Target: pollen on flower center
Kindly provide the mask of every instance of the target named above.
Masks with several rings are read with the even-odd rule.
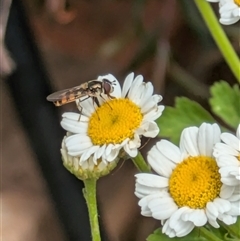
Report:
[[[89,123],[88,130],[88,134],[92,141],[94,145],[114,144],[118,144],[127,138],[132,139],[134,135],[134,131],[139,127],[142,121],[143,117],[140,107],[139,107],[129,99],[114,99],[106,102],[102,105],[94,112],[90,118]]]
[[[235,4],[239,6],[240,8],[240,0],[234,0]]]
[[[189,157],[179,164],[174,170],[171,176],[169,181],[169,185],[170,193],[174,200],[176,204],[180,207],[187,206],[193,209],[200,209],[205,208],[207,203],[210,201],[212,201],[219,195],[221,186],[220,175],[218,171],[219,169],[216,163],[215,159],[205,156],[197,156],[193,157]]]

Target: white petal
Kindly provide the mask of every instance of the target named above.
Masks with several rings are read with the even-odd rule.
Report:
[[[108,156],[110,153],[113,147],[113,144],[111,143],[106,146],[105,153],[104,152],[105,156]]]
[[[80,114],[73,112],[66,112],[62,114],[62,117],[68,119],[78,121],[80,116]],[[84,117],[86,122],[88,119],[87,117],[83,116],[83,119]]]
[[[102,81],[104,79],[106,79],[110,81],[110,82],[114,82],[117,81],[115,77],[116,76],[114,76],[111,74],[106,74],[108,75],[98,76],[97,80],[101,80]]]
[[[85,150],[92,146],[92,144],[90,138],[86,136],[82,136],[81,134],[77,134],[67,137],[65,142],[66,144],[67,150],[68,148],[68,153],[73,156],[74,156],[78,155],[84,151]],[[80,153],[79,154],[75,154],[78,153]]]
[[[130,88],[132,85],[132,84],[134,77],[134,73],[130,73],[126,78],[123,85],[122,92],[122,98],[125,98],[128,93]]]
[[[229,176],[227,177],[223,177],[221,178],[221,182],[225,184],[230,186],[234,186],[238,185],[239,182],[238,181],[234,176]]]
[[[220,129],[218,125],[216,124],[211,125],[211,124],[204,123],[200,126],[198,134],[198,144],[199,154],[206,156],[212,156],[213,150],[214,145],[218,142],[220,142]]]
[[[105,152],[106,146],[107,145],[104,145],[100,147],[99,148],[94,154],[94,159],[96,159],[96,160],[100,158],[100,156],[101,158],[104,152]]]
[[[134,194],[139,198],[141,199],[142,198],[148,195],[155,193],[156,193],[160,190],[156,190],[156,188],[152,187],[147,187],[140,184],[136,182],[135,185],[135,190]]]
[[[139,135],[144,135],[142,136],[153,138],[157,136],[159,132],[159,128],[157,124],[155,123],[157,122],[152,121],[149,121],[142,123],[140,127],[136,130],[136,133]]]
[[[220,23],[226,25],[230,25],[236,23],[238,20],[239,22],[240,17],[225,18],[221,16],[220,20],[219,18]]]
[[[144,115],[143,122],[147,120],[149,121],[153,120],[151,121],[155,120],[161,116],[163,111],[165,107],[163,106],[158,106],[156,105],[153,109]]]
[[[166,177],[170,177],[171,174],[173,169],[175,168],[176,164],[175,164],[165,156],[158,150],[157,146],[153,146],[151,150],[149,152],[147,156],[147,158],[148,162],[153,169],[155,171],[160,175]],[[162,139],[161,141],[163,141]],[[158,146],[158,143],[157,144]]]
[[[240,148],[240,140],[235,136],[229,133],[222,133],[221,135],[221,139],[222,141],[236,150],[238,150],[239,152]]]
[[[155,95],[151,96],[142,106],[141,104],[141,111],[143,114],[147,113],[158,106],[158,103],[162,100],[162,96],[160,95]]]
[[[222,214],[218,217],[219,219],[220,220],[225,223],[225,224],[230,225],[235,223],[237,219],[237,217],[234,217],[230,215],[226,214]]]
[[[207,202],[206,211],[206,216],[207,214],[208,221],[213,227],[218,228],[220,227],[216,220],[219,214],[217,209],[214,205],[213,202],[209,202],[208,204]]]
[[[204,226],[207,222],[207,218],[204,210],[202,209],[189,209],[185,211],[181,216],[182,220],[186,222],[189,221],[193,222],[195,226],[199,227]]]
[[[236,133],[237,138],[240,140],[240,125],[239,123]]]
[[[235,9],[236,7],[236,6],[232,1],[228,1],[227,4],[223,4],[223,5],[219,10],[220,14],[223,14],[225,12],[231,11]]]
[[[91,147],[82,154],[80,158],[80,163],[82,163],[84,161],[88,160],[92,154],[96,152],[96,150],[100,147],[98,146],[93,146]]]
[[[62,123],[60,123],[63,128],[68,131],[72,133],[81,134],[79,133],[83,134],[87,133],[88,124],[87,122],[83,122],[78,120],[75,120],[64,117],[61,122]],[[77,116],[80,117],[80,115]],[[82,115],[81,117],[83,117]]]
[[[224,217],[222,216],[228,213],[231,209],[231,203],[228,201],[224,199],[218,198],[216,198],[213,202],[209,202],[206,207],[206,214],[208,218],[208,221],[213,227],[218,228],[219,226],[219,225],[216,221],[217,217],[218,218]]]
[[[157,188],[164,188],[168,186],[168,178],[163,177],[153,174],[143,173],[139,173],[141,174],[136,174],[135,177],[137,178],[136,181],[138,183],[144,186],[147,186]]]
[[[231,209],[228,213],[227,211],[227,214],[235,216],[240,216],[240,200],[238,200],[234,202],[231,202]]]
[[[150,210],[147,205],[146,206],[142,206],[141,209],[141,215],[145,216],[146,217],[151,217],[152,215],[151,211]]]
[[[150,200],[148,206],[152,213],[152,217],[156,219],[161,220],[167,219],[172,216],[172,214],[178,210],[178,206],[175,203],[171,197],[160,197]]]
[[[215,157],[217,157],[221,155],[229,155],[238,156],[238,151],[232,147],[227,145],[223,143],[217,143],[214,148],[214,153],[213,153]]]
[[[180,150],[177,146],[170,142],[166,140],[162,140],[156,143],[156,145],[158,150],[166,157],[174,163],[180,163],[181,161],[181,154]]]
[[[240,201],[240,185],[234,187],[234,191],[231,196],[231,197],[228,198],[228,199],[231,203],[232,205],[232,202]]]
[[[134,102],[134,103],[138,105],[139,97],[142,93],[143,88],[142,84],[143,86],[143,76],[141,75],[137,75],[139,76],[136,76],[133,82],[128,94],[128,98]]]
[[[94,165],[92,165],[90,164],[89,166],[89,161],[86,161],[81,163],[81,167],[82,169],[86,170],[89,169],[87,170],[92,170],[92,169]]]
[[[153,199],[161,197],[161,196],[165,194],[162,194],[160,191],[159,193],[155,193],[144,197],[138,202],[138,204],[141,208],[141,214],[145,216],[152,216],[152,214],[148,206],[150,200],[151,201]]]
[[[128,143],[126,141],[126,145],[128,145],[130,149],[136,149],[140,147],[141,145],[141,140],[138,134],[134,134],[134,138],[129,140]]]
[[[219,173],[221,174],[221,181],[225,184],[231,186],[235,186],[240,184],[240,179],[239,181],[240,173],[240,167],[230,166],[226,166],[219,169]]]
[[[95,110],[94,103],[93,99],[91,98],[89,98],[85,96],[81,98],[76,100],[76,104],[78,108],[81,113],[81,121],[85,121],[82,116],[85,116],[90,117]]]
[[[153,187],[142,185],[136,182],[135,185],[135,195],[139,198],[141,199],[142,198],[148,195],[149,195],[160,192],[160,189],[155,187]]]
[[[136,93],[132,93],[132,95],[131,100],[138,106],[140,106],[140,104],[144,94],[145,88],[146,83],[144,82],[136,89],[138,90],[134,92]]]
[[[240,166],[240,162],[238,161],[237,156],[228,155],[226,154],[222,154],[224,155],[220,155],[217,159],[217,164],[220,168],[223,167],[233,166],[234,167],[238,167]]]
[[[87,136],[80,134],[73,134],[75,135],[68,136],[65,141],[65,143],[68,148],[71,146],[79,145],[80,150],[81,149],[85,149],[84,145],[86,144],[84,143],[91,143],[91,139]]]
[[[198,128],[196,127],[188,127],[183,130],[180,139],[180,150],[183,152],[185,152],[192,156],[197,156],[200,154],[198,148],[197,142]]]
[[[229,201],[224,199],[219,198],[215,198],[213,202],[215,206],[218,210],[219,213],[223,213],[227,212],[231,209],[231,205]]]
[[[114,161],[117,157],[119,153],[119,149],[115,148],[114,150],[113,148],[107,157],[106,155],[106,159],[109,163],[110,162]]]
[[[169,220],[169,225],[175,232],[177,237],[181,237],[185,236],[193,230],[194,226],[195,225],[191,222],[187,222],[183,221],[181,217],[184,212],[190,208],[186,207],[183,207],[179,209],[171,216],[171,218]]]
[[[140,102],[139,105],[142,106],[147,102],[148,102],[153,93],[153,86],[151,82],[148,82],[147,84],[146,82],[145,89],[143,92],[143,94]]]
[[[132,149],[131,150],[129,145],[128,142],[125,146],[124,144],[124,149],[127,154],[131,157],[136,157],[138,152],[138,149],[136,148]]]
[[[234,192],[235,188],[234,186],[230,187],[232,186],[228,186],[224,184],[223,184],[220,191],[220,195],[219,196],[224,199],[227,199],[231,197]]]
[[[98,164],[98,168],[100,172],[101,171],[107,168],[107,163],[106,163],[102,161]]]
[[[110,81],[111,83],[112,81],[113,88],[113,92],[110,93],[110,95],[114,97],[119,98],[121,97],[121,87],[119,83],[115,77],[111,74],[106,74],[108,75],[100,76],[99,75],[98,80],[101,80],[106,79]]]
[[[169,218],[164,224],[163,222],[162,233],[164,233],[171,238],[176,237],[176,233],[174,229],[172,229],[169,225]]]
[[[194,224],[191,222],[179,222],[179,225],[176,227],[175,228],[176,236],[179,237],[183,237],[190,233],[194,228]]]

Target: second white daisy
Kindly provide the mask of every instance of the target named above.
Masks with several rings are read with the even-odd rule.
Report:
[[[127,76],[121,89],[120,85],[114,76],[110,74],[104,76],[100,76],[98,80],[106,79],[114,84],[114,90],[111,94],[111,99],[104,95],[99,100],[100,105],[99,107],[90,99],[81,102],[81,115],[74,113],[64,113],[61,123],[63,128],[73,135],[66,137],[65,144],[69,155],[74,156],[80,156],[80,164],[87,160],[92,156],[94,164],[100,157],[103,161],[112,162],[118,155],[121,150],[131,157],[135,157],[141,144],[140,136],[155,138],[160,131],[155,121],[162,113],[164,106],[158,104],[163,98],[159,95],[153,95],[153,85],[149,82],[147,83],[143,82],[143,78],[140,74],[134,78],[134,74],[132,73]]]
[[[195,127],[187,128],[183,130],[180,141],[180,148],[165,140],[158,142],[150,151],[147,158],[150,165],[157,174],[136,174],[136,184],[135,195],[141,199],[139,203],[142,215],[149,216],[162,221],[163,227],[161,231],[171,237],[180,237],[185,236],[192,231],[195,226],[199,227],[204,225],[208,222],[215,228],[219,228],[218,219],[226,223],[227,225],[235,223],[239,214],[238,205],[240,204],[238,199],[231,200],[233,194],[224,199],[220,197],[222,184],[220,178],[219,169],[215,159],[212,154],[214,145],[220,141],[220,130],[217,124],[212,125],[204,123],[199,128]]]

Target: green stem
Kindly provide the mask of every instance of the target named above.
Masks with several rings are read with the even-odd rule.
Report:
[[[84,180],[85,188],[83,189],[83,193],[87,204],[89,215],[92,238],[92,241],[101,241],[100,233],[99,229],[98,214],[97,206],[96,193],[96,186],[97,180],[93,178],[92,179],[88,179]]]
[[[138,152],[138,155],[136,157],[132,158],[132,160],[137,169],[141,172],[147,172],[147,173],[151,172],[150,169],[150,168],[144,159],[140,152]]]
[[[195,2],[205,22],[217,45],[225,59],[230,68],[238,81],[240,82],[240,62],[238,57],[221,26],[212,9],[210,5],[207,1],[203,0],[195,0]]]
[[[220,239],[215,235],[214,234],[214,233],[207,230],[206,228],[202,227],[200,229],[199,227],[202,236],[206,238],[206,240],[211,241],[222,241],[222,239]]]

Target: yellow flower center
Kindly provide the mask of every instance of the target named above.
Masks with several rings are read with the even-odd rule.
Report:
[[[114,99],[106,102],[102,105],[94,112],[90,118],[89,123],[88,130],[88,134],[92,141],[94,145],[114,144],[118,144],[127,138],[132,139],[134,135],[134,131],[139,127],[142,121],[143,117],[140,107],[139,107],[129,99]]]
[[[240,8],[240,0],[234,0],[235,4],[239,6]]]
[[[188,157],[175,168],[171,176],[169,181],[169,185],[170,193],[174,200],[176,204],[180,207],[187,206],[193,209],[201,209],[205,208],[207,203],[214,200],[219,195],[221,186],[220,175],[218,171],[219,169],[216,163],[215,159],[205,156],[197,156],[193,157]]]

